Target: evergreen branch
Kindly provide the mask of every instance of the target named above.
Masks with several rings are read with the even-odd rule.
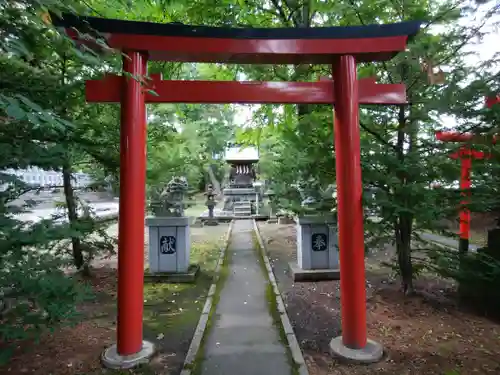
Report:
[[[82,3],[93,12],[97,15],[101,17],[106,17],[105,15],[101,13],[93,7],[86,1],[85,0],[81,0]]]
[[[395,145],[391,144],[390,142],[385,140],[380,134],[375,131],[371,129],[361,122],[359,123],[360,127],[373,136],[381,143],[392,148],[392,149],[396,151],[397,150]]]
[[[277,77],[283,81],[287,81],[288,79],[288,77],[286,77],[280,74],[277,70],[277,66],[275,65],[272,66],[273,72],[273,74]]]
[[[459,1],[453,6],[452,6],[445,11],[440,14],[433,19],[426,23],[421,29],[421,31],[424,31],[437,22],[438,22],[442,20],[450,13],[458,8],[462,5],[463,1]]]

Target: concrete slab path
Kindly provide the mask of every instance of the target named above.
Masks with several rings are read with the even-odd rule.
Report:
[[[446,237],[439,235],[431,233],[425,232],[418,233],[422,239],[429,241],[436,242],[442,245],[450,247],[458,250],[459,242],[459,241],[452,238]],[[479,247],[480,246],[478,246],[474,244],[469,244],[469,251],[472,252],[476,252]]]
[[[428,232],[419,232],[420,237],[424,240],[434,242],[452,248],[458,249],[459,241],[452,238]],[[476,252],[480,246],[473,244],[469,244],[469,252]],[[374,216],[367,218],[374,222],[378,222],[382,220],[381,218]]]
[[[201,364],[201,375],[292,375],[292,368],[288,358],[287,347],[281,342],[278,327],[275,326],[269,310],[266,292],[268,281],[261,267],[259,258],[253,243],[253,224],[251,220],[236,220],[234,225],[229,244],[229,274],[223,286],[213,319],[204,347],[204,358]]]

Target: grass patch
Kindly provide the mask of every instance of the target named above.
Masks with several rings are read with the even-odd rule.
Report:
[[[264,261],[265,254],[265,250],[261,247],[256,234],[255,229],[252,234],[254,250],[257,252],[257,256],[260,267],[266,278],[266,297],[269,313],[272,317],[273,323],[278,330],[280,342],[286,347],[287,358],[291,368],[291,375],[299,375],[299,365],[294,361],[292,353],[289,346],[287,336],[281,321],[281,315],[279,311],[275,293]]]
[[[161,283],[146,283],[144,287],[144,325],[146,336],[154,336],[155,340],[159,334],[168,335],[174,335],[178,331],[197,324],[209,288],[212,282],[220,250],[220,243],[212,241],[207,241],[193,244],[191,250],[191,258],[193,263],[197,263],[203,265],[195,283],[181,283],[177,284]]]
[[[203,194],[201,195],[196,196],[192,203],[193,203],[193,205],[185,209],[184,214],[189,217],[197,217],[201,215],[204,212],[208,210],[205,203],[206,202],[206,198]]]
[[[220,295],[222,290],[229,275],[229,265],[231,261],[231,251],[229,251],[230,243],[229,239],[220,267],[219,274],[214,277],[217,277],[215,294],[212,297],[212,305],[208,315],[207,325],[206,325],[197,354],[193,362],[185,365],[183,369],[191,369],[193,375],[200,375],[202,370],[202,364],[205,358],[205,347],[207,338],[212,329],[215,317],[217,305],[220,299]]]
[[[144,283],[144,339],[155,343],[160,354],[162,350],[162,340],[177,340],[186,335],[187,330],[194,331],[202,312],[208,291],[215,277],[215,270],[220,253],[223,239],[216,241],[208,241],[193,243],[191,250],[191,257],[192,263],[199,263],[202,267],[195,283],[191,284],[187,283],[172,284],[164,283]],[[160,373],[165,369],[159,369],[157,364],[150,363],[130,370],[103,370],[99,374],[126,375],[154,375]]]

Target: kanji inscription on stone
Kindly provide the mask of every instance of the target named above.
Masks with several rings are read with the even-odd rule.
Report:
[[[312,234],[311,238],[312,242],[311,246],[313,251],[323,251],[327,250],[328,244],[328,239],[326,234],[322,233],[315,233],[317,234]]]
[[[173,236],[161,236],[160,239],[160,250],[161,254],[174,254],[176,251],[176,238]]]

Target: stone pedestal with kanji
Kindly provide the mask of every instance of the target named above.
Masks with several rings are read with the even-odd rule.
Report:
[[[297,262],[290,263],[290,267],[294,281],[318,280],[340,279],[339,256],[337,229],[335,223],[334,218],[330,216],[304,216],[297,219]]]
[[[190,238],[189,217],[151,217],[146,219],[146,224],[149,229],[149,273],[146,278],[175,282],[188,282],[193,281],[200,266],[190,264]]]

